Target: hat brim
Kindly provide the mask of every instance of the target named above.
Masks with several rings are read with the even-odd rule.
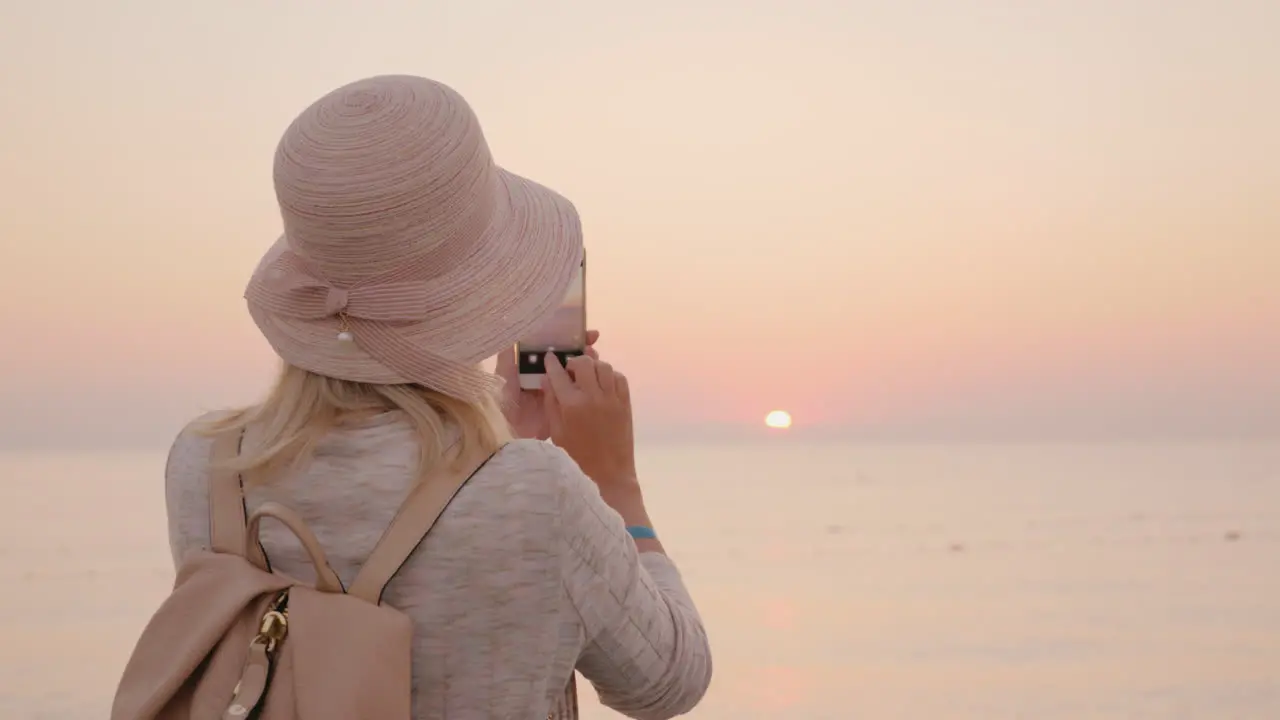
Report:
[[[548,188],[496,167],[495,184],[500,210],[476,246],[476,252],[449,273],[430,281],[448,290],[449,304],[423,309],[423,321],[395,325],[396,333],[423,351],[460,364],[473,365],[513,347],[517,341],[548,320],[564,299],[584,253],[580,219],[571,202]],[[452,395],[450,387],[432,387],[433,382],[407,377],[363,350],[357,342],[339,341],[340,319],[304,320],[277,315],[249,303],[250,315],[275,351],[285,362],[327,377],[374,384],[421,384]],[[289,246],[288,237],[281,237],[266,254],[253,275],[256,280]]]

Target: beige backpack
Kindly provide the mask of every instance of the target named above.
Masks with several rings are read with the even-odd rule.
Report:
[[[344,588],[315,537],[295,511],[268,501],[247,517],[239,473],[220,469],[220,460],[236,456],[240,437],[228,433],[215,441],[209,490],[211,551],[194,551],[181,563],[173,592],[151,619],[126,666],[112,706],[111,720],[408,720],[411,716],[411,644],[414,626],[408,616],[380,603],[385,586],[426,535],[456,493],[489,458],[469,465],[470,472],[436,476],[412,491],[349,588]],[[317,581],[313,587],[273,572],[258,538],[259,523],[266,517],[281,521],[298,538],[316,569]]]

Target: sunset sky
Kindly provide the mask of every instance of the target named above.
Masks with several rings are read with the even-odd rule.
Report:
[[[652,436],[760,425],[766,410],[790,409],[798,432],[874,437],[1006,436],[1051,438],[1280,433],[1280,4],[1271,0],[656,0],[649,2],[471,0],[335,3],[235,0],[203,3],[48,1],[0,5],[0,257],[4,272],[0,351],[0,447],[162,445],[194,412],[253,399],[269,382],[274,360],[240,300],[247,275],[281,228],[271,185],[272,151],[286,125],[311,100],[353,79],[380,73],[422,74],[456,87],[475,107],[498,163],[568,195],[583,215],[589,256],[588,315],[605,355],[633,377],[641,432]]]

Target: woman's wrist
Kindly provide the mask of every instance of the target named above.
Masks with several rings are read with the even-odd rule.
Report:
[[[640,552],[650,552],[665,553],[646,508],[637,483],[633,489],[602,495],[607,503],[621,516],[628,531]]]
[[[605,503],[620,515],[640,552],[665,552],[653,529],[653,524],[648,514],[637,475],[634,471],[618,471],[590,475],[595,483]]]
[[[633,478],[628,481],[611,482],[600,486],[601,498],[622,517],[627,526],[635,526],[652,527],[639,485]]]

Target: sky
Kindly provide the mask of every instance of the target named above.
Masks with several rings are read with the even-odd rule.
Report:
[[[660,0],[643,3],[489,0],[177,3],[172,1],[0,3],[0,259],[4,272],[0,351],[0,446],[57,448],[162,445],[196,412],[254,400],[269,383],[276,364],[240,297],[249,273],[281,228],[271,184],[272,151],[286,125],[309,102],[348,81],[385,72],[426,75],[459,89],[476,111],[498,163],[568,195],[582,213],[589,256],[588,318],[603,333],[599,350],[632,378],[641,435],[707,437],[758,427],[768,409],[791,410],[799,433],[882,438],[1097,438],[1280,435],[1280,43],[1280,4],[1266,0]]]

